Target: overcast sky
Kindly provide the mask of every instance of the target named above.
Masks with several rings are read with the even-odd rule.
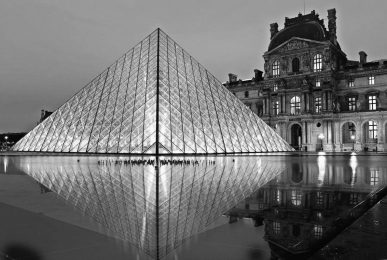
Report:
[[[269,42],[269,24],[276,21],[282,30],[285,16],[292,17],[304,12],[304,0],[243,0],[239,1],[231,0],[156,0],[152,1],[108,0],[0,0],[0,133],[28,131],[38,122],[41,109],[54,110],[125,52],[158,27],[168,34],[222,82],[226,81],[228,72],[233,72],[243,79],[252,78],[255,67],[263,71],[263,54],[267,49]],[[337,8],[338,40],[349,59],[358,59],[358,52],[363,49],[368,55],[369,60],[387,58],[387,36],[386,32],[387,20],[387,1],[383,0],[306,0],[306,14],[315,9],[327,23],[327,9]]]

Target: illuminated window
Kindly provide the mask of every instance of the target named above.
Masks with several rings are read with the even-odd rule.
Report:
[[[301,191],[297,190],[292,190],[291,193],[291,200],[292,204],[296,206],[300,206],[301,204],[302,199],[302,195]]]
[[[347,98],[348,106],[348,110],[351,111],[356,111],[356,97],[349,97]]]
[[[291,114],[293,115],[300,114],[300,108],[301,106],[300,101],[300,97],[298,96],[294,96],[291,100]]]
[[[275,92],[278,91],[278,84],[276,83],[274,83],[273,88],[274,93]]]
[[[378,184],[379,180],[379,170],[374,168],[371,168],[370,171],[370,185],[375,186]]]
[[[377,104],[376,95],[370,95],[369,97],[368,95],[368,100],[369,110],[376,110],[377,108]]]
[[[316,79],[315,84],[316,87],[321,87],[321,80],[320,79]]]
[[[369,139],[377,139],[377,131],[378,131],[377,127],[378,127],[376,122],[371,120],[371,121],[368,122],[368,129]]]
[[[354,88],[354,80],[353,79],[349,79],[348,82],[348,87],[352,88],[353,86]]]
[[[321,239],[323,235],[323,227],[320,225],[314,225],[314,237],[317,239]]]
[[[280,228],[280,223],[275,221],[273,223],[273,230],[275,234],[279,234],[280,232],[281,226]]]
[[[273,115],[278,115],[279,109],[279,101],[273,101],[272,107],[273,105]]]
[[[317,192],[316,195],[316,205],[320,207],[323,205],[323,194],[321,192]]]
[[[245,92],[244,96],[245,94],[245,98],[248,98],[249,96],[249,91],[245,91]]]
[[[322,98],[320,97],[316,97],[315,100],[315,113],[321,113],[322,105]]]
[[[272,67],[272,71],[273,77],[278,77],[280,73],[278,72],[280,72],[280,68],[279,61],[277,60],[273,62]]]
[[[368,85],[374,85],[375,83],[375,76],[372,75],[368,77]]]
[[[322,70],[322,55],[320,54],[316,54],[313,58],[313,70],[314,72],[318,72]]]

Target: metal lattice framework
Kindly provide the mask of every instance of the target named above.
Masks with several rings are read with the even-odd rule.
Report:
[[[291,151],[291,147],[272,129],[222,85],[218,80],[160,29],[157,29],[94,79],[51,115],[31,131],[13,147],[14,151],[68,152],[79,153],[167,154],[210,154]]]
[[[277,159],[269,156],[255,157],[248,156],[244,157],[161,157],[160,160],[184,160],[198,163],[176,165],[155,165],[142,164],[138,165],[114,163],[117,160],[141,160],[145,158],[116,158],[112,157],[106,158],[113,163],[99,164],[97,157],[82,157],[80,163],[76,157],[41,156],[24,157],[14,158],[16,165],[28,174],[48,188],[114,233],[118,237],[134,245],[149,255],[158,259],[162,258],[177,247],[185,240],[194,235],[205,230],[219,217],[284,170],[284,164]],[[144,160],[157,160],[148,157]]]

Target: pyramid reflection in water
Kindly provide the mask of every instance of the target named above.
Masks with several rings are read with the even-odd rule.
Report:
[[[57,156],[49,157],[34,156],[32,157],[20,157],[16,163],[22,170],[94,219],[123,240],[128,241],[154,258],[162,258],[191,236],[203,231],[220,216],[284,170],[284,165],[269,156],[255,157],[166,157],[159,160],[191,160],[191,164],[171,165],[136,165],[124,163],[114,163],[118,161],[144,159],[156,160],[151,157],[61,157]],[[108,160],[113,163],[99,164],[100,160]]]
[[[13,151],[32,151],[86,153],[154,154],[214,154],[281,151],[292,151],[291,147],[271,128],[229,91],[210,73],[191,56],[162,31],[157,29],[94,79],[46,119],[32,130],[13,147]]]

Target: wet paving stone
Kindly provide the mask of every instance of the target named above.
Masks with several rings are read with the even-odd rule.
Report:
[[[387,196],[378,203],[361,217],[354,223],[340,234],[327,245],[320,250],[309,259],[333,259],[337,260],[346,259],[365,259],[369,260],[378,259],[387,259]]]

